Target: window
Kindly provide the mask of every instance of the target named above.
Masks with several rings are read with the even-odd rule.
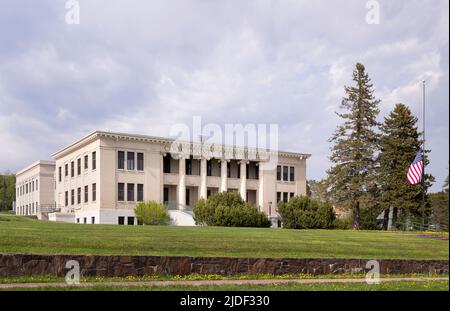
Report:
[[[68,164],[65,164],[65,177],[68,177]]]
[[[93,183],[92,186],[92,201],[96,201],[96,183]]]
[[[163,192],[163,199],[165,205],[169,200],[169,189],[166,187],[164,187]]]
[[[128,183],[127,186],[127,201],[134,201],[134,184],[132,184]]]
[[[37,192],[38,190],[38,180],[36,180],[35,183],[35,188]]]
[[[207,176],[212,176],[212,165],[211,160],[207,160]]]
[[[236,168],[237,166],[237,178],[240,178],[240,164],[237,163]]]
[[[143,184],[138,184],[137,187],[137,201],[143,201],[144,199],[144,189]]]
[[[231,176],[231,162],[227,162],[227,177],[230,178]]]
[[[65,206],[68,206],[68,191],[65,191]]]
[[[74,161],[72,161],[71,164],[71,177],[74,177]]]
[[[277,192],[277,202],[278,204],[281,200],[281,192]]]
[[[118,219],[118,224],[120,225],[124,225],[125,221],[125,217],[123,216],[119,216]]]
[[[28,193],[28,182],[26,185],[26,193]]]
[[[142,153],[137,153],[137,170],[139,171],[143,171],[144,169],[144,154]]]
[[[186,189],[186,205],[189,206],[190,206],[190,189]]]
[[[77,192],[77,204],[81,204],[81,187],[78,187]]]
[[[84,169],[87,170],[88,168],[88,155],[85,155],[84,158]]]
[[[127,169],[130,170],[134,170],[135,168],[135,157],[134,152],[127,152]]]
[[[83,219],[83,223],[86,224],[87,224],[87,217],[84,217]]]
[[[186,175],[192,175],[192,161],[189,157],[189,159],[185,159],[185,171]]]
[[[288,168],[287,166],[283,166],[283,181],[288,181]]]
[[[91,217],[91,224],[95,224],[95,217]]]
[[[283,192],[283,202],[287,203],[288,201],[288,192]]]
[[[92,152],[92,170],[95,170],[96,168],[96,152],[94,152],[96,151]]]
[[[259,177],[259,165],[256,165],[255,168],[255,179],[257,179],[258,181]]]
[[[207,191],[207,197],[208,199],[211,195],[211,191],[209,188]]]
[[[249,176],[249,169],[250,165],[248,164],[246,164],[246,177],[248,180]]]
[[[281,166],[277,166],[277,180],[280,181],[281,181]]]
[[[167,155],[163,157],[163,172],[166,173],[171,173],[171,156],[169,155]]]
[[[118,169],[124,169],[125,155],[124,151],[118,151]]]
[[[80,223],[80,218],[77,218],[76,221],[78,223]]]
[[[34,192],[35,190],[34,183],[34,179],[31,184],[32,185],[32,189],[31,192]]]
[[[88,201],[88,188],[87,184],[84,188],[84,202],[87,203]]]
[[[77,159],[77,174],[80,175],[81,175],[81,158]]]
[[[118,183],[118,201],[124,201],[124,183]]]
[[[75,192],[73,188],[71,191],[71,205],[74,205],[75,201]]]
[[[295,181],[295,176],[294,169],[295,169],[294,167],[290,167],[290,179],[288,179],[292,182]]]
[[[58,181],[61,182],[62,180],[62,169],[61,165],[58,169]]]
[[[127,225],[134,225],[134,217],[127,217]]]
[[[289,196],[289,198],[293,198],[295,195],[295,193],[291,192]]]

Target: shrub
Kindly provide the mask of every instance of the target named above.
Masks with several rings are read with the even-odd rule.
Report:
[[[352,229],[353,220],[351,216],[347,216],[340,218],[336,218],[333,223],[333,228],[335,229],[339,229],[343,230]]]
[[[335,215],[331,205],[327,203],[321,203],[320,201],[304,196],[297,196],[290,199],[288,203],[280,202],[278,205],[278,212],[284,227],[292,229],[302,229],[319,228],[323,229],[332,228],[335,220]]]
[[[208,200],[202,199],[197,202],[194,207],[194,218],[197,225],[221,226],[234,227],[271,227],[271,222],[264,213],[259,211],[256,207],[244,202],[238,192],[222,192],[211,196]]]
[[[154,201],[147,201],[145,202],[141,202],[137,204],[134,210],[137,220],[139,224],[150,225],[166,225],[170,223],[170,217],[167,211],[162,204]]]

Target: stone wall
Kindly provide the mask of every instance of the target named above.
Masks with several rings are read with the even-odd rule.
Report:
[[[63,276],[67,273],[66,262],[73,260],[79,261],[82,276],[102,276],[115,277],[157,275],[217,274],[223,275],[250,274],[272,274],[276,275],[287,274],[335,274],[364,272],[370,270],[365,266],[369,259],[298,259],[276,258],[244,258],[222,257],[188,257],[166,256],[130,256],[100,255],[42,255],[20,254],[0,254],[0,277],[27,276],[43,276],[48,275]],[[449,274],[449,260],[380,260],[380,273],[385,274],[402,274],[411,273],[434,274]]]

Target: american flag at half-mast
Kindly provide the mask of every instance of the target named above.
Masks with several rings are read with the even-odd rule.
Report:
[[[420,150],[416,155],[416,156],[414,160],[410,166],[407,175],[408,184],[415,185],[420,183],[422,179],[423,167],[423,163],[422,154]]]

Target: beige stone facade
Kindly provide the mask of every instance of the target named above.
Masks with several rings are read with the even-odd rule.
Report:
[[[34,163],[16,173],[16,215],[36,216],[40,216],[42,210],[54,206],[54,177],[55,165],[54,161],[46,161],[42,160]]]
[[[238,191],[244,199],[253,204],[270,216],[276,216],[277,201],[288,200],[290,196],[306,194],[306,161],[309,155],[299,153],[283,152],[184,142],[177,144],[171,139],[140,135],[96,131],[52,155],[55,161],[54,178],[54,200],[57,208],[67,215],[73,215],[72,222],[92,224],[136,224],[133,209],[138,202],[144,200],[153,200],[164,203],[169,210],[191,213],[193,205],[200,199],[222,191]],[[182,225],[184,215],[175,215]]]

